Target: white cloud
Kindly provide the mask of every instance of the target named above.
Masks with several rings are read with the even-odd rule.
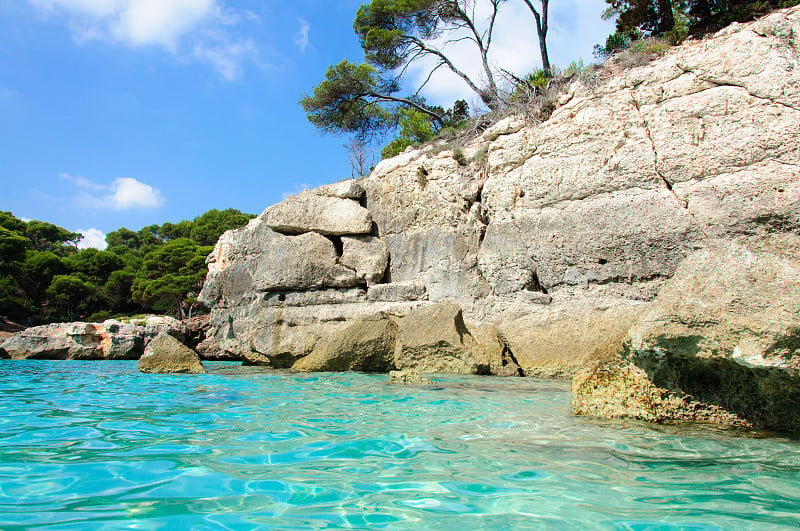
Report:
[[[225,79],[234,79],[239,76],[244,60],[255,58],[256,50],[251,40],[237,38],[230,29],[243,19],[250,22],[257,22],[248,10],[240,14],[232,9],[225,7],[221,0],[29,0],[34,6],[47,13],[63,18],[72,30],[74,38],[80,42],[98,40],[115,42],[134,47],[153,45],[161,47],[170,52],[177,55],[187,52],[189,56],[213,66]]]
[[[75,199],[82,206],[88,208],[120,210],[141,209],[153,209],[161,207],[166,201],[161,192],[155,188],[134,178],[127,177],[114,179],[109,185],[105,185],[93,182],[82,176],[74,177],[66,173],[61,173],[58,178],[68,181],[76,188]]]
[[[88,179],[82,176],[73,176],[67,173],[63,173],[58,176],[62,179],[71,182],[75,186],[82,189],[99,190],[106,188],[105,186],[92,182]]]
[[[116,19],[112,24],[112,30],[120,40],[126,40],[134,45],[151,44],[161,44],[170,48],[175,48],[179,37],[206,17],[214,14],[214,0],[131,0],[118,14]]]
[[[588,64],[592,59],[593,45],[602,42],[613,30],[613,21],[602,21],[600,15],[607,6],[602,0],[563,0],[551,3],[549,18],[550,27],[547,38],[548,50],[551,63],[556,66],[565,67],[573,60],[581,59]],[[533,16],[523,2],[509,2],[503,4],[497,20],[489,60],[498,73],[501,67],[521,76],[541,66],[537,34]],[[478,99],[462,79],[445,68],[440,68],[423,91],[430,103],[449,106],[456,99],[467,99],[471,104]],[[435,42],[457,66],[480,84],[485,81],[479,55],[473,42],[465,41],[447,44],[444,37]],[[435,62],[426,59],[409,68],[408,79],[415,89],[425,80]],[[478,12],[476,18],[481,21],[486,14]],[[501,73],[497,78],[498,83],[504,79]],[[454,38],[452,33],[445,38]]]
[[[295,36],[295,43],[302,52],[303,52],[309,47],[310,43],[309,38],[309,34],[311,27],[308,22],[301,18],[299,21],[300,27],[298,31]]]
[[[91,228],[86,230],[82,229],[78,229],[77,232],[83,235],[83,237],[78,243],[78,248],[81,249],[94,248],[100,250],[104,250],[107,248],[107,244],[105,240],[106,234],[99,229]]]
[[[122,210],[137,208],[150,209],[157,208],[163,205],[165,201],[160,191],[152,187],[133,178],[117,178],[111,183],[110,188],[112,193],[104,198],[110,202],[113,209]]]
[[[200,43],[195,46],[193,53],[194,57],[213,66],[222,77],[228,80],[233,80],[238,79],[241,75],[243,61],[249,57],[255,57],[257,53],[254,43],[250,40],[244,42],[228,43],[222,43],[211,45]]]

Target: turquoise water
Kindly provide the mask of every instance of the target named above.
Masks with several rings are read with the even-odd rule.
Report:
[[[384,377],[360,374],[302,375],[257,372],[229,364],[209,364],[211,374],[203,376],[140,375],[134,362],[88,362],[0,361],[0,529],[15,529],[457,529],[791,529],[800,527],[800,443],[781,439],[753,439],[708,429],[653,428],[645,425],[571,417],[568,385],[533,379],[444,378],[433,388],[389,386]]]

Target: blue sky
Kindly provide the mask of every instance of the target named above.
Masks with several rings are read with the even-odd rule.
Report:
[[[253,214],[299,190],[351,176],[344,138],[321,134],[308,123],[296,101],[322,79],[328,66],[345,58],[359,62],[363,57],[351,25],[361,0],[295,0],[291,2],[244,0],[6,0],[0,2],[0,210],[9,210],[19,217],[48,221],[86,234],[86,244],[100,244],[104,233],[124,226],[136,230],[148,224],[190,219],[210,209],[236,208]],[[550,61],[562,66],[577,58],[592,62],[592,45],[605,40],[613,25],[600,19],[604,0],[551,0]],[[494,62],[522,75],[539,65],[533,20],[520,0],[508,0],[497,28]],[[448,106],[458,97],[476,101],[459,80],[447,75],[435,78],[424,94],[430,102]],[[478,67],[473,57],[465,50],[451,50],[467,71]],[[426,75],[423,65],[408,72],[409,86]]]

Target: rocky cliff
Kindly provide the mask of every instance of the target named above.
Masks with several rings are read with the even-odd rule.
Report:
[[[212,336],[205,347],[276,367],[290,367],[356,323],[379,314],[396,324],[433,303],[456,303],[464,312],[446,316],[446,331],[456,330],[463,359],[484,360],[447,365],[463,372],[501,372],[510,364],[526,375],[569,375],[585,367],[615,337],[621,345],[686,257],[724,242],[753,241],[798,231],[800,212],[800,7],[780,11],[754,23],[733,26],[702,41],[691,41],[646,66],[624,69],[610,62],[598,76],[573,82],[545,123],[533,124],[515,116],[502,120],[455,152],[446,144],[432,145],[381,162],[367,179],[337,183],[301,193],[271,207],[244,228],[224,234],[209,257],[209,274],[200,299],[212,308]],[[397,343],[385,368],[409,367],[408,348]]]

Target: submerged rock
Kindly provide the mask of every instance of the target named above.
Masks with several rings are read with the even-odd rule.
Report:
[[[188,373],[195,374],[207,372],[197,353],[177,340],[166,332],[162,332],[149,343],[138,363],[139,372],[150,373]]]
[[[432,381],[422,377],[414,370],[401,370],[397,371],[389,371],[389,384],[412,385],[433,385]]]

